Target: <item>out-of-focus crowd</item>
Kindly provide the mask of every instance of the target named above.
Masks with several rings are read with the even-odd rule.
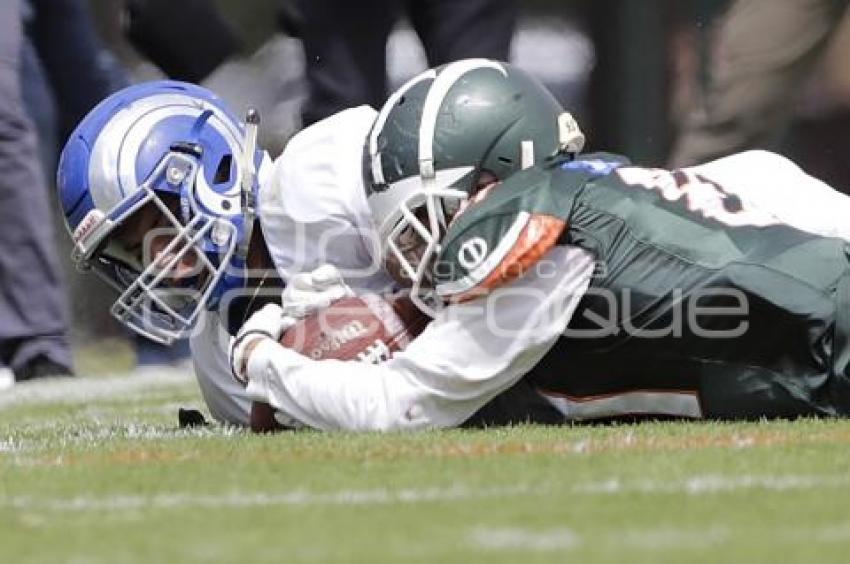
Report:
[[[108,299],[67,274],[69,246],[51,190],[60,146],[78,121],[106,95],[132,82],[161,76],[205,84],[239,110],[257,106],[265,116],[260,142],[275,153],[295,131],[342,109],[363,104],[380,107],[389,91],[424,68],[474,56],[513,61],[539,78],[583,124],[591,148],[625,153],[641,164],[687,166],[753,147],[779,150],[838,189],[850,191],[850,67],[844,59],[850,51],[850,0],[648,0],[644,2],[593,1],[443,0],[249,0],[209,2],[205,0],[7,0],[0,4],[0,383],[75,374],[72,350],[84,345],[101,346],[106,337],[131,343],[137,366],[182,363],[188,356],[186,346],[165,348],[125,334],[108,318]]]

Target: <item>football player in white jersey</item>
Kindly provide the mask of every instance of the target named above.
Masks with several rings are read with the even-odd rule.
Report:
[[[543,87],[517,69],[489,61],[473,59],[420,74],[391,97],[381,114],[367,106],[345,110],[298,133],[275,163],[253,145],[255,123],[244,126],[213,93],[196,86],[168,81],[141,84],[118,92],[99,105],[76,127],[63,152],[58,175],[60,201],[75,244],[74,259],[80,266],[93,269],[121,292],[112,312],[131,329],[165,343],[190,334],[194,364],[201,390],[213,416],[221,421],[247,425],[252,400],[233,378],[227,356],[231,334],[261,302],[279,297],[282,281],[295,280],[288,290],[290,312],[317,307],[349,291],[333,268],[308,274],[325,263],[334,264],[354,292],[387,290],[394,284],[378,260],[379,246],[373,221],[374,206],[364,180],[364,163],[370,170],[391,110],[403,107],[408,98],[420,106],[440,72],[460,76],[474,68],[498,68],[501,81],[511,76],[509,110],[494,119],[489,141],[479,133],[468,142],[466,159],[454,174],[483,170],[482,181],[504,176],[543,157],[578,149],[581,138],[572,121]]]

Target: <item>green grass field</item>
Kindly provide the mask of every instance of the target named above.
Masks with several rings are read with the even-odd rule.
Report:
[[[0,393],[0,562],[149,562],[153,561],[284,562],[783,562],[848,562],[850,554],[850,423],[815,421],[751,424],[696,424],[664,423],[606,427],[524,427],[496,430],[436,432],[414,435],[365,435],[301,433],[259,437],[228,429],[178,430],[177,407],[201,405],[191,379],[172,373],[148,374],[21,386]]]

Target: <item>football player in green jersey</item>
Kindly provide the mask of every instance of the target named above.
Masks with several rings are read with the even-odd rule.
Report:
[[[558,118],[538,126],[553,131],[551,144],[530,142],[515,125],[526,116],[511,112],[515,88],[501,64],[476,62],[443,74],[438,71],[394,97],[376,121],[365,152],[372,209],[388,270],[413,287],[435,320],[403,353],[380,365],[310,360],[259,334],[234,350],[233,362],[250,395],[306,425],[321,429],[414,429],[455,426],[523,377],[543,392],[568,420],[643,414],[685,417],[736,418],[844,415],[850,408],[847,378],[848,226],[850,200],[777,155],[757,150],[681,171],[641,168],[615,155],[579,155],[581,136],[572,121]],[[473,138],[488,137],[498,149],[478,166],[458,165]],[[498,183],[500,163],[525,169]]]

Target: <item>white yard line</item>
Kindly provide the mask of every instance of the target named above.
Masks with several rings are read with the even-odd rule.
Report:
[[[627,529],[598,535],[583,535],[569,528],[561,527],[546,529],[536,529],[524,527],[476,527],[467,534],[467,542],[475,548],[487,551],[515,550],[545,552],[571,550],[587,544],[619,549],[626,548],[644,550],[667,550],[685,547],[694,550],[701,550],[717,546],[726,541],[731,536],[729,530],[715,527],[710,529],[640,528]]]
[[[841,543],[850,541],[850,522],[834,524],[814,531],[802,531],[792,532],[792,537],[796,534],[798,542],[819,542],[828,543],[832,542]]]
[[[581,542],[579,535],[571,529],[562,527],[539,530],[516,527],[501,527],[497,528],[485,527],[477,527],[468,534],[470,544],[481,549],[496,551],[509,550],[552,551],[568,550],[577,547]]]
[[[124,375],[92,378],[76,378],[54,379],[21,383],[0,392],[0,409],[21,405],[65,403],[87,403],[98,400],[125,397],[137,397],[140,392],[175,388],[191,383],[194,377],[191,368],[162,368],[138,370]]]
[[[578,496],[603,496],[633,493],[703,495],[753,490],[782,491],[844,488],[850,486],[850,476],[836,475],[816,476],[812,475],[754,476],[727,477],[720,475],[697,476],[683,481],[657,481],[625,482],[613,481],[580,483],[564,489],[526,486],[479,488],[459,486],[450,488],[347,490],[323,493],[298,490],[287,492],[233,492],[210,494],[174,492],[145,496],[134,494],[117,494],[105,496],[79,496],[68,498],[28,496],[14,496],[0,499],[0,507],[34,511],[73,512],[96,511],[121,511],[143,509],[221,508],[332,506],[367,506],[451,502],[490,498],[545,497],[555,494]]]
[[[574,493],[593,494],[654,493],[663,494],[682,494],[695,495],[731,492],[742,490],[762,490],[779,491],[824,488],[838,488],[850,486],[850,475],[830,475],[826,476],[806,475],[751,475],[729,476],[719,475],[698,475],[681,481],[623,481],[616,479],[578,485]]]
[[[0,500],[0,507],[32,511],[76,512],[85,511],[119,511],[145,509],[202,508],[244,508],[278,506],[347,506],[409,504],[462,501],[476,499],[515,497],[532,493],[525,487],[472,489],[461,487],[447,488],[408,489],[394,490],[381,489],[371,490],[344,490],[326,493],[316,493],[302,490],[274,493],[233,492],[218,494],[171,493],[146,496],[123,494],[100,497],[79,496],[71,498],[39,498],[24,496],[17,496]]]
[[[0,454],[7,454],[20,452],[22,449],[21,442],[11,438],[7,438],[3,439],[0,439]]]

